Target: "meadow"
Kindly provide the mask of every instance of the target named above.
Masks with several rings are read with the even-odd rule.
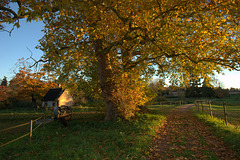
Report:
[[[148,105],[149,111],[146,113],[138,113],[136,118],[134,120],[126,121],[119,119],[109,122],[104,121],[104,112],[96,108],[92,107],[77,106],[73,107],[73,119],[68,122],[68,127],[63,127],[62,124],[56,121],[40,126],[33,134],[31,142],[29,140],[29,135],[23,138],[5,146],[0,148],[0,159],[80,159],[148,159],[155,133],[156,128],[164,123],[168,115],[172,109],[176,108],[179,104],[175,105]],[[204,114],[196,109],[198,108],[193,107],[193,113],[202,121],[211,126],[212,130],[219,138],[223,140],[240,155],[240,127],[239,122],[240,108],[238,96],[237,94],[232,97],[227,97],[230,99],[216,99],[211,101],[216,103],[212,105],[214,118],[211,118],[206,109]],[[37,110],[22,108],[14,109],[0,110],[0,128],[2,129],[28,122],[39,117],[52,118],[52,112],[43,109]],[[1,145],[25,134],[29,132],[29,125],[28,125],[11,130],[0,132],[0,145]],[[227,127],[223,120],[223,115],[222,102],[227,102],[227,109],[229,124]],[[33,128],[37,126],[36,123]],[[235,105],[229,105],[230,103]]]
[[[139,113],[134,121],[125,121],[118,119],[112,122],[107,122],[103,121],[104,117],[104,113],[100,112],[94,112],[93,108],[75,107],[73,111],[73,120],[70,121],[67,128],[65,128],[57,121],[40,126],[33,134],[31,142],[29,142],[29,137],[26,137],[0,148],[0,159],[87,159],[133,159],[133,158],[140,159],[147,159],[150,150],[149,146],[155,133],[155,130],[158,125],[164,123],[167,115],[171,109],[177,107],[174,105],[164,105],[160,106],[150,106],[151,112],[146,114]],[[4,111],[0,112],[0,121],[5,123],[0,124],[0,128],[5,128],[26,122],[39,116],[43,116],[45,111],[38,112],[26,111],[16,111],[15,117],[11,112]],[[29,131],[29,125],[8,131],[1,132],[1,144],[5,143],[15,138],[20,136]]]

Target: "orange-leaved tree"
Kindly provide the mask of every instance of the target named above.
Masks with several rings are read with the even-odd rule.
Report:
[[[1,94],[0,98],[0,102],[6,103],[7,102],[9,97],[10,97],[9,88],[8,86],[0,86],[0,96]]]
[[[46,72],[45,72],[41,69],[38,71],[32,71],[32,69],[28,67],[29,65],[27,61],[24,61],[24,59],[20,59],[17,66],[18,66],[18,71],[15,75],[10,81],[9,85],[12,90],[12,97],[15,97],[16,99],[23,100],[31,100],[34,108],[35,106],[36,108],[36,102],[42,98],[50,88],[54,88],[57,85],[53,82],[44,80],[45,75],[46,77]]]
[[[121,87],[121,83],[131,84],[134,87],[126,74],[132,74],[136,73],[136,80],[156,74],[162,77],[167,76],[176,82],[179,81],[183,84],[188,84],[191,75],[204,78],[215,73],[214,71],[221,72],[223,68],[234,69],[239,69],[239,63],[240,59],[239,52],[239,14],[240,2],[237,0],[174,0],[176,1],[168,0],[127,0],[123,1],[113,0],[51,0],[41,1],[27,0],[15,1],[19,7],[17,12],[11,9],[10,0],[5,0],[0,6],[2,21],[8,23],[12,23],[19,28],[19,19],[24,18],[28,21],[42,19],[45,24],[45,36],[41,39],[39,48],[45,52],[42,61],[49,61],[47,68],[56,72],[62,80],[75,79],[81,79],[89,82],[95,80],[97,84],[101,87],[101,94],[105,100],[107,109],[106,114],[106,120],[115,118],[119,109],[116,104],[116,93]],[[92,78],[93,74],[88,73],[98,73],[98,78]],[[89,69],[94,67],[95,71]],[[130,94],[130,90],[125,93]]]

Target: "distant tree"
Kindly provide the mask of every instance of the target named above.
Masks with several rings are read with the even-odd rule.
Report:
[[[222,82],[216,77],[213,77],[211,83],[214,88],[220,88],[218,87],[223,88],[224,88],[224,86]]]
[[[215,93],[213,86],[209,84],[210,83],[206,80],[205,79],[201,88],[202,97],[206,97],[211,98],[216,96]]]
[[[1,102],[7,103],[8,101],[9,96],[10,98],[10,90],[7,86],[1,85],[0,88],[0,102]]]
[[[15,99],[26,100],[30,99],[32,101],[33,107],[36,107],[36,103],[38,99],[39,101],[49,89],[52,88],[56,87],[56,85],[54,82],[48,81],[44,81],[44,76],[46,76],[46,72],[45,72],[42,70],[41,70],[37,72],[33,72],[32,69],[28,68],[27,66],[28,62],[23,60],[24,59],[20,59],[18,65],[18,71],[14,77],[10,80],[10,85],[9,83],[10,88],[12,88]]]
[[[165,80],[164,79],[160,79],[159,78],[151,80],[150,84],[149,82],[149,86],[154,92],[158,93],[163,87],[164,89],[165,84]]]
[[[227,89],[223,89],[220,87],[219,87],[215,89],[215,93],[217,98],[222,98],[230,96],[229,95],[229,91]]]
[[[163,96],[167,94],[167,88],[163,86],[165,86],[165,84],[166,84],[164,79],[156,78],[158,79],[154,79],[150,82],[149,86],[151,89],[156,95],[155,99],[154,100],[155,102],[159,102],[164,101],[167,99],[164,97]]]
[[[8,85],[7,78],[5,75],[1,83],[1,86],[7,86]]]
[[[192,75],[191,74],[191,79],[188,86],[190,86],[186,89],[185,96],[188,97],[201,97],[202,93],[201,92],[200,86],[202,85],[201,83],[201,79],[199,77]]]

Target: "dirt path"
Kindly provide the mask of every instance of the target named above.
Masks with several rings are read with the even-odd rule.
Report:
[[[233,151],[226,147],[226,145],[209,131],[210,127],[206,126],[203,122],[200,122],[190,111],[190,107],[193,105],[184,105],[173,110],[169,115],[166,121],[163,126],[162,126],[157,130],[157,134],[154,141],[153,148],[151,152],[151,155],[150,159],[180,159],[178,160],[185,159],[225,159],[223,160],[236,159]]]

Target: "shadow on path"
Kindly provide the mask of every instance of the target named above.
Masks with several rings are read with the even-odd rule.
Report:
[[[191,107],[194,105],[185,105],[180,107],[173,109],[170,113],[164,125],[160,126],[156,132],[156,136],[155,136],[153,144],[153,148],[151,151],[149,159],[179,159],[177,160],[186,159],[225,159],[223,160],[235,159],[235,152],[231,150],[225,145],[223,141],[219,140],[210,130],[211,128],[200,121],[191,113]]]

